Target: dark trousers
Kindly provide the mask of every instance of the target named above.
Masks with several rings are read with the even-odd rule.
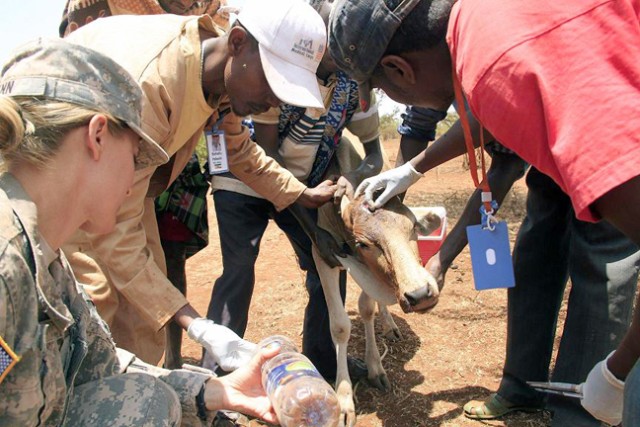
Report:
[[[242,337],[247,327],[249,310],[255,282],[255,265],[259,252],[260,242],[270,219],[274,220],[278,226],[287,236],[297,256],[300,268],[306,272],[306,286],[309,298],[305,311],[303,330],[303,352],[314,364],[323,376],[334,379],[336,370],[336,356],[335,349],[330,333],[329,315],[320,280],[311,253],[311,241],[294,217],[286,210],[278,213],[272,204],[266,200],[224,190],[216,190],[213,195],[221,245],[223,268],[223,274],[215,281],[208,310],[207,317],[220,324],[227,326]],[[346,281],[343,277],[340,284],[343,301],[346,290]]]
[[[161,240],[161,242],[165,256],[167,268],[167,277],[171,282],[182,294],[186,296],[187,289],[185,268],[187,256],[187,246],[185,242],[175,241]],[[170,320],[165,328],[166,338],[164,367],[168,369],[178,369],[182,367],[181,347],[183,330],[175,321]]]
[[[527,213],[520,229],[514,249],[514,264],[516,287],[508,290],[508,331],[506,356],[503,377],[498,393],[515,404],[542,404],[544,397],[526,385],[525,381],[548,381],[557,320],[567,280],[571,279],[572,286],[568,301],[567,314],[557,357],[551,380],[574,383],[582,383],[594,365],[615,349],[625,333],[630,323],[640,261],[638,247],[612,226],[604,222],[593,224],[577,220],[568,197],[549,177],[532,168],[526,177],[528,186]],[[586,426],[600,426],[598,422],[583,410],[578,400],[551,397],[546,407],[554,413],[552,425],[577,427]]]

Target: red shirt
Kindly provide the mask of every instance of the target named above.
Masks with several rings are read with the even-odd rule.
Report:
[[[556,181],[571,198],[578,219],[594,221],[598,219],[589,208],[592,203],[610,190],[640,174],[640,27],[638,19],[639,0],[460,0],[453,6],[447,37],[455,68],[474,115],[496,139]]]

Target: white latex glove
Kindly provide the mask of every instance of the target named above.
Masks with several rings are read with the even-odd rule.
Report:
[[[619,425],[622,419],[624,382],[616,378],[609,370],[607,366],[607,361],[613,353],[613,351],[606,359],[596,364],[589,374],[585,382],[581,385],[583,397],[581,401],[583,407],[596,418],[609,424],[614,426]]]
[[[394,196],[405,191],[423,176],[408,162],[396,168],[383,172],[378,175],[365,179],[357,188],[355,194],[356,197],[364,193],[364,201],[374,210],[381,207]],[[373,194],[379,190],[383,190],[376,200],[373,200]]]
[[[187,332],[189,337],[200,344],[210,353],[221,368],[226,371],[232,371],[246,364],[251,360],[257,345],[241,338],[234,332],[225,326],[215,324],[213,321],[205,318],[196,318],[189,326]]]

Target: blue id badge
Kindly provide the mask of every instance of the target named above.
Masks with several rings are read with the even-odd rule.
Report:
[[[508,231],[506,222],[502,221],[494,223],[495,228],[492,230],[481,225],[468,226],[466,229],[470,250],[474,280],[476,290],[482,290],[500,288],[509,288],[515,286],[515,281],[509,241]]]

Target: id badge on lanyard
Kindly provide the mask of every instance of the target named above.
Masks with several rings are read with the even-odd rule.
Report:
[[[224,132],[215,128],[212,130],[205,131],[205,137],[207,146],[209,173],[212,174],[221,174],[229,171],[225,137]]]
[[[466,228],[469,245],[475,286],[476,290],[482,290],[500,288],[510,288],[515,286],[515,280],[509,241],[508,227],[505,221],[488,221],[482,224],[470,226]]]
[[[480,189],[482,205],[480,209],[482,218],[481,224],[468,226],[466,230],[469,244],[475,288],[479,290],[515,287],[515,281],[509,239],[508,228],[506,222],[497,220],[493,215],[498,207],[497,203],[493,200],[488,181],[484,157],[484,142],[482,126],[480,132],[482,182],[478,179],[475,149],[466,113],[464,111],[459,115],[464,134],[470,165],[470,172],[476,188]],[[461,86],[453,66],[453,80],[456,99],[459,105],[464,107]]]

